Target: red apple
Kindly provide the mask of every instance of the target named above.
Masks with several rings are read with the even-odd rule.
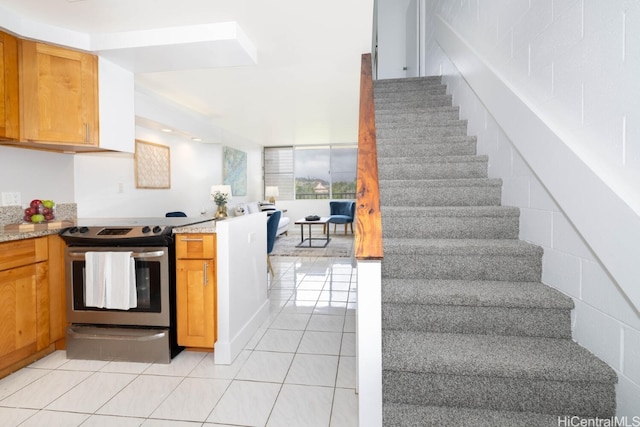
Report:
[[[30,207],[36,209],[42,204],[42,201],[38,199],[35,199],[30,202]]]
[[[54,219],[54,214],[52,213],[47,213],[49,214],[44,214],[44,217],[46,221],[49,221]]]
[[[24,219],[25,222],[31,222],[31,215],[25,215],[23,219]]]
[[[30,216],[36,213],[37,213],[37,209],[36,209],[29,207],[24,210],[25,215]]]
[[[46,215],[51,214],[52,210],[48,208],[44,207],[41,209],[41,213],[46,216]]]

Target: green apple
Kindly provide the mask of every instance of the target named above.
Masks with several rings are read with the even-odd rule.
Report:
[[[42,203],[44,207],[51,209],[56,204],[51,200],[43,200]]]
[[[34,223],[39,223],[43,221],[44,221],[45,218],[44,215],[40,214],[35,214],[31,216],[31,222]]]

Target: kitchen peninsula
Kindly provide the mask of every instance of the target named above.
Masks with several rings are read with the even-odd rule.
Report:
[[[211,258],[211,283],[217,286],[211,298],[215,303],[215,309],[205,314],[214,316],[210,319],[203,319],[202,323],[209,322],[216,327],[217,339],[208,341],[205,345],[185,345],[189,347],[214,348],[215,364],[230,364],[244,347],[268,315],[266,248],[266,214],[258,214],[230,218],[220,221],[208,221],[188,226],[177,226],[172,229],[177,241],[181,236],[209,236],[206,240],[216,246],[210,249],[216,255]],[[50,268],[47,293],[50,297],[50,306],[37,316],[51,316],[52,333],[49,341],[41,340],[49,349],[40,353],[44,355],[53,350],[53,342],[64,337],[64,330],[66,326],[64,303],[65,287],[63,253],[64,244],[57,234],[59,230],[49,229],[44,231],[28,232],[0,232],[0,241],[8,242],[17,241],[32,241],[49,238],[49,250],[58,249],[55,253],[49,255],[50,263],[55,269]],[[5,374],[35,359],[31,357],[20,365],[8,370]],[[17,357],[13,362],[8,360],[10,366],[19,361]],[[32,307],[28,312],[33,312]]]
[[[221,221],[211,221],[184,227],[176,227],[173,231],[178,239],[189,234],[204,235],[215,233],[217,286],[216,300],[217,314],[217,339],[215,343],[214,356],[216,364],[230,364],[241,351],[269,314],[269,302],[267,292],[266,229],[266,213],[227,218]]]

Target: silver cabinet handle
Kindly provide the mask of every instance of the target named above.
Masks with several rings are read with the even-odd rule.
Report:
[[[85,123],[85,142],[91,142],[90,137],[90,125],[87,121],[87,123]]]
[[[181,238],[181,241],[186,242],[203,242],[204,239],[202,238]]]
[[[205,288],[208,284],[208,262],[204,262],[204,286]]]

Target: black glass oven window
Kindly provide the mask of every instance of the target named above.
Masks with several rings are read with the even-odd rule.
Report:
[[[98,232],[97,235],[125,235],[129,233],[132,229],[133,228],[105,228]]]
[[[135,259],[135,264],[137,299],[137,307],[125,311],[130,312],[146,312],[161,313],[161,263],[158,261],[148,261]],[[73,302],[74,310],[106,311],[114,309],[92,307],[86,306],[84,297],[85,287],[85,261],[73,261]]]

